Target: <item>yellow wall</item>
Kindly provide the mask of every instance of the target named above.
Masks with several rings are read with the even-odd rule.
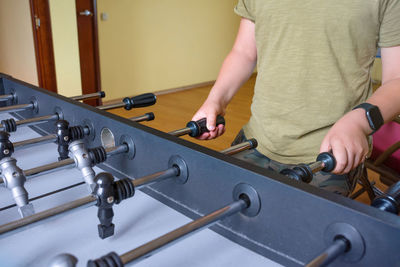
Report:
[[[81,80],[79,56],[79,52],[76,15],[75,0],[49,0],[50,7],[51,21],[56,71],[58,93],[65,96],[73,96],[82,94]]]
[[[215,80],[223,60],[232,47],[239,23],[239,17],[233,13],[233,8],[238,0],[119,0],[115,1],[107,0],[98,0],[98,12],[100,18],[102,12],[108,13],[108,20],[104,21],[99,18],[99,39],[101,72],[102,88],[107,92],[107,99],[113,99],[145,92],[155,91]]]
[[[0,72],[8,74],[15,78],[23,80],[29,83],[37,85],[38,84],[38,80],[35,55],[31,20],[29,0],[0,0]]]

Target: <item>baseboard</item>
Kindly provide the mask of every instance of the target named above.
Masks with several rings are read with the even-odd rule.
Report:
[[[189,90],[208,86],[212,86],[215,82],[215,80],[211,81],[210,81],[184,86],[174,88],[166,89],[158,91],[153,92],[156,96],[158,95],[162,95],[179,92],[187,90]],[[122,101],[123,98],[120,98],[111,100],[105,101],[103,101],[103,105],[114,104]],[[255,72],[249,77],[253,77],[257,75],[257,72]]]
[[[215,79],[214,81],[210,81],[194,84],[186,86],[179,87],[167,89],[162,90],[153,92],[156,96],[160,95],[164,95],[172,93],[180,92],[182,91],[194,89],[202,87],[209,86],[213,85],[215,83]],[[103,105],[114,104],[122,101],[123,98],[120,98],[111,100],[105,101],[103,101]]]

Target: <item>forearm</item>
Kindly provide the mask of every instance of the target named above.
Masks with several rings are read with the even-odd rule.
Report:
[[[381,112],[383,118],[385,122],[391,121],[396,116],[400,114],[400,78],[397,78],[384,82],[381,87],[379,87],[376,91],[367,101],[367,102],[372,104],[378,106]]]
[[[256,64],[256,59],[248,55],[244,52],[234,48],[229,54],[224,61],[219,74],[217,80],[209,94],[208,99],[209,101],[213,101],[218,103],[225,108],[239,89],[249,78],[253,72]]]
[[[235,94],[245,81],[247,81],[250,76],[253,72],[257,61],[257,52],[255,36],[255,23],[242,17],[237,37],[231,51],[225,59],[222,66],[216,82],[211,90],[207,101],[212,102],[220,106],[224,110]]]

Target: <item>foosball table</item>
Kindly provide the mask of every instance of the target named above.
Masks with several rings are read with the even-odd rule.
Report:
[[[129,265],[148,266],[321,266],[400,266],[400,220],[397,215],[311,186],[305,183],[244,162],[229,155],[227,151],[218,152],[179,138],[181,133],[193,133],[197,128],[191,124],[174,134],[162,132],[143,125],[136,120],[126,119],[107,112],[107,107],[92,107],[79,102],[80,97],[67,98],[15,79],[5,74],[0,74],[0,165],[2,187],[0,197],[0,266],[83,266],[116,267]],[[128,108],[140,107],[151,95],[140,98],[127,98],[121,106]]]

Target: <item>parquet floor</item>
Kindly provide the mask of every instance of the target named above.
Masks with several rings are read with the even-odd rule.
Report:
[[[155,120],[141,123],[145,125],[166,132],[168,132],[185,127],[186,123],[191,120],[193,115],[203,103],[207,96],[211,86],[206,86],[173,93],[157,95],[157,102],[154,106],[127,111],[123,109],[115,109],[110,112],[126,118],[142,115],[147,112],[153,112],[155,115]],[[227,109],[225,118],[226,122],[226,131],[224,135],[214,140],[206,141],[201,141],[187,136],[181,137],[190,141],[215,150],[221,150],[227,148],[243,125],[247,122],[250,116],[250,105],[252,100],[255,81],[255,75],[250,80],[243,85],[230,104]],[[377,173],[369,172],[369,179],[375,181],[378,188],[385,190],[387,187],[380,182]],[[368,196],[365,192],[357,200],[364,203],[369,204]]]

